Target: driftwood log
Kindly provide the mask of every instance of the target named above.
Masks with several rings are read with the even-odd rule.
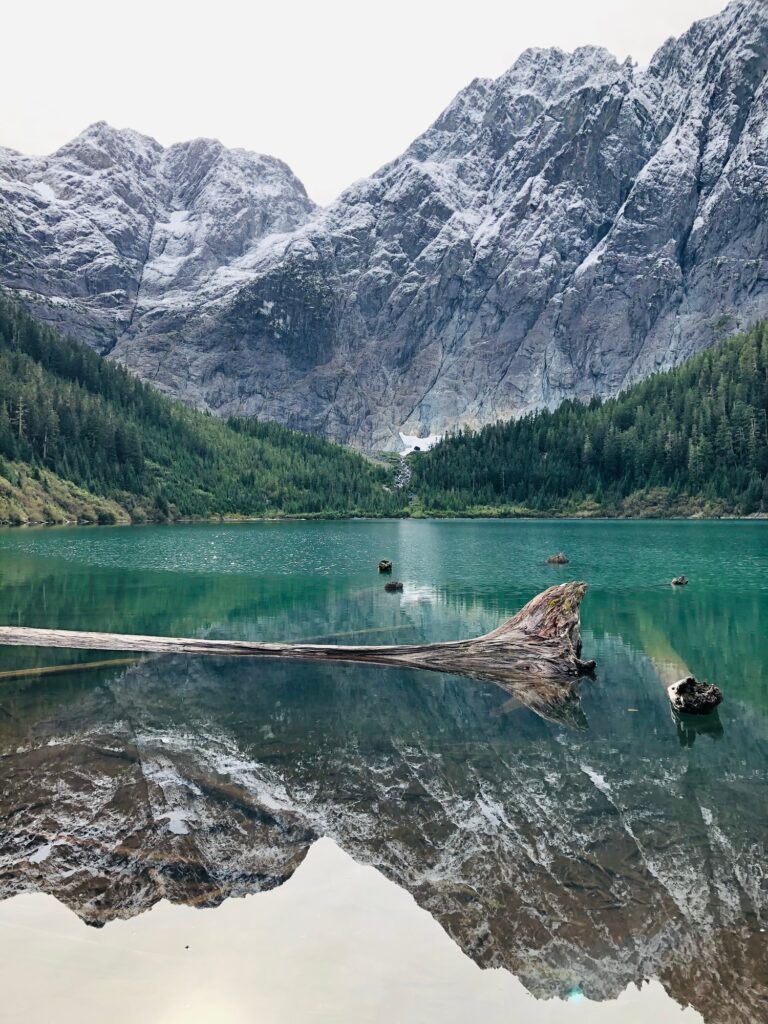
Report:
[[[596,663],[580,660],[581,648],[579,608],[587,587],[584,583],[571,582],[554,586],[533,598],[521,611],[490,633],[469,640],[428,644],[365,646],[349,646],[303,643],[265,643],[72,631],[6,626],[0,628],[0,645],[174,654],[285,658],[366,663],[411,667],[493,681],[529,706],[554,708],[572,698],[576,679],[593,671]]]

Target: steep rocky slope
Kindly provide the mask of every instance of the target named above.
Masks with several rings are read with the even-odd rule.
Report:
[[[247,253],[265,236],[297,227],[315,210],[301,184],[282,161],[238,150],[228,150],[216,141],[200,139],[165,149],[152,139],[99,121],[50,157],[26,157],[9,150],[0,150],[2,278],[47,319],[59,322],[102,352],[108,352],[139,316],[152,320],[164,303],[200,315],[199,291],[214,277],[226,278],[228,264]]]
[[[768,312],[768,6],[759,0],[734,0],[721,15],[695,24],[682,38],[666,42],[643,71],[598,48],[526,51],[500,79],[473,81],[401,157],[351,188],[326,210],[315,210],[286,166],[202,140],[164,150],[150,139],[96,125],[51,158],[30,159],[6,151],[1,155],[0,282],[20,290],[40,314],[63,322],[165,390],[218,412],[256,414],[368,448],[399,447],[398,433],[437,433],[461,423],[480,424],[573,396],[608,395],[659,367],[667,367]]]

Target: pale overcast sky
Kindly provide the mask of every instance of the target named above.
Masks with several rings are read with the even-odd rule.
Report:
[[[165,144],[201,136],[218,137],[224,144],[272,154],[289,163],[317,202],[327,203],[352,181],[368,174],[403,150],[473,77],[497,77],[528,46],[557,46],[568,49],[587,43],[603,45],[623,60],[629,54],[642,65],[669,35],[678,35],[694,21],[723,9],[726,0],[470,0],[458,3],[447,0],[214,0],[130,0],[28,0],[5,5],[3,13],[3,56],[0,65],[0,143],[28,153],[49,153],[96,120],[143,131]]]

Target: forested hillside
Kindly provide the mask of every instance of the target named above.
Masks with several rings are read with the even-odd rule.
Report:
[[[0,521],[16,523],[70,519],[105,522],[224,515],[307,514],[380,514],[392,511],[400,501],[385,488],[387,472],[357,455],[324,440],[269,423],[241,420],[225,422],[175,403],[85,347],[37,323],[8,298],[0,294]]]
[[[589,405],[566,401],[553,412],[539,412],[512,422],[494,424],[476,432],[465,430],[450,436],[430,452],[412,457],[412,485],[424,511],[523,514],[625,514],[632,515],[751,514],[768,510],[768,323],[702,353],[677,369],[651,377],[610,401],[593,400]]]
[[[249,419],[223,421],[170,400],[93,351],[37,323],[8,298],[0,294],[0,523],[79,521],[104,523],[218,516],[457,514],[484,515],[745,515],[768,511],[768,323],[708,350],[682,366],[644,381],[612,401],[564,402],[557,410],[451,435],[430,452],[411,456],[412,477],[406,494],[388,485],[392,473],[349,451],[317,437]]]

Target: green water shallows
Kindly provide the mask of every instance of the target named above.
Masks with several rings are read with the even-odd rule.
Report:
[[[721,681],[729,692],[768,708],[768,524],[757,522],[619,522],[356,521],[267,523],[240,525],[0,531],[0,622],[31,626],[269,640],[359,636],[360,642],[403,642],[459,639],[490,629],[540,590],[563,579],[582,578],[591,587],[582,612],[585,631],[596,638],[613,638],[635,650],[669,662],[684,662],[692,672]],[[402,595],[385,594],[375,568],[380,556],[395,560],[394,576],[405,583]],[[51,660],[49,653],[0,652],[3,667]],[[563,568],[545,565],[547,555],[565,549],[572,562]],[[692,582],[686,590],[670,588],[670,579],[684,572]]]
[[[150,659],[131,667],[3,681],[0,699],[0,820],[0,895],[29,888],[53,892],[91,923],[141,911],[161,896],[203,904],[268,887],[288,878],[312,841],[325,834],[411,891],[474,960],[513,970],[533,993],[547,998],[578,989],[593,998],[611,998],[631,982],[657,976],[677,1001],[695,1005],[709,1024],[761,1022],[768,991],[766,962],[768,813],[768,524],[760,522],[413,522],[405,521],[79,529],[0,532],[0,621],[23,625],[180,635],[375,643],[457,639],[488,631],[546,585],[576,577],[590,584],[582,615],[585,655],[598,661],[598,679],[582,686],[583,727],[566,729],[516,707],[494,686],[432,674],[359,666],[174,658]],[[687,671],[720,684],[727,698],[716,717],[698,723],[673,721],[663,685]],[[3,670],[93,657],[85,653],[3,649]],[[385,594],[376,562],[391,557],[404,592]],[[566,567],[547,566],[546,557],[562,549],[572,560]],[[668,582],[682,572],[692,581],[682,590]]]

